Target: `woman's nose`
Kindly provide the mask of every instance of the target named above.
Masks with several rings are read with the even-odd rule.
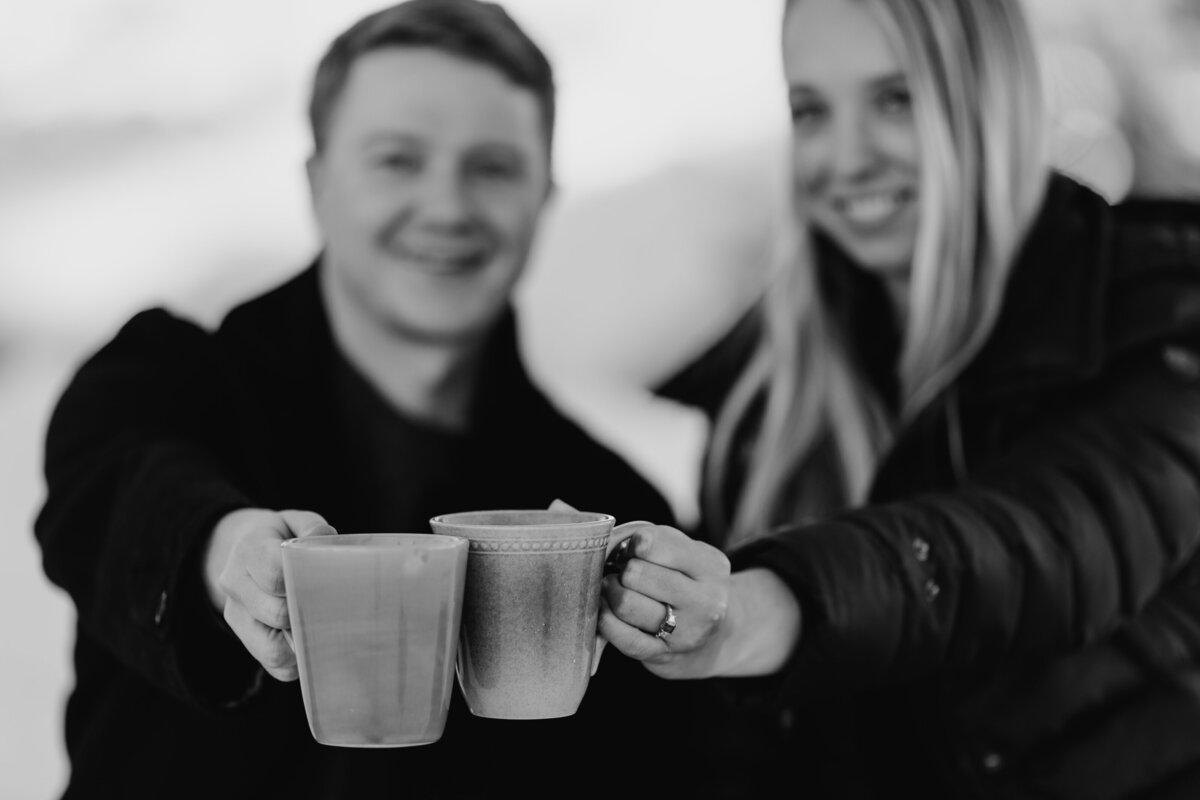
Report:
[[[844,180],[858,178],[869,172],[878,161],[878,151],[873,133],[868,122],[859,115],[847,114],[836,124],[830,147],[830,167],[833,175]]]

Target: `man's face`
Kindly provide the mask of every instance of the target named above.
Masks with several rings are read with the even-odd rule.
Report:
[[[537,97],[489,66],[428,48],[393,47],[367,53],[355,61],[329,121],[324,149],[308,163],[317,221],[324,239],[327,290],[340,294],[351,308],[399,335],[430,342],[457,342],[483,334],[502,311],[525,264],[550,187],[549,158]]]

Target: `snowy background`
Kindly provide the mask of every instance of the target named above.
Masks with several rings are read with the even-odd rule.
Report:
[[[0,530],[6,536],[0,566],[0,797],[12,800],[56,798],[66,778],[60,718],[69,685],[73,612],[64,595],[44,579],[31,527],[41,500],[40,445],[51,404],[78,361],[140,307],[163,303],[211,324],[232,304],[298,270],[316,248],[302,171],[309,141],[303,112],[311,69],[333,35],[378,4],[352,0],[0,0]],[[656,481],[685,517],[694,510],[696,462],[705,431],[700,419],[641,391],[702,345],[745,306],[760,281],[763,245],[783,198],[786,112],[777,52],[779,0],[511,0],[506,5],[555,62],[560,90],[560,121],[555,153],[560,191],[520,294],[527,354],[538,377],[561,402]],[[1132,192],[1200,194],[1200,1],[1188,0],[1031,0],[1049,83],[1058,164],[1117,199]]]

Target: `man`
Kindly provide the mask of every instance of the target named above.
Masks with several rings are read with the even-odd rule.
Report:
[[[503,794],[550,796],[608,793],[610,773],[633,793],[684,786],[688,697],[618,654],[608,654],[576,716],[562,720],[518,723],[472,718],[456,693],[442,741],[410,749],[352,749],[318,746],[308,732],[291,652],[278,543],[289,537],[363,531],[425,531],[433,514],[482,508],[546,506],[554,500],[624,518],[668,519],[668,506],[633,470],[559,414],[532,385],[519,361],[510,299],[552,188],[553,75],[543,55],[498,6],[473,0],[412,0],[367,16],[336,39],[318,68],[310,109],[315,146],[307,169],[324,248],[313,265],[280,287],[233,310],[213,333],[160,309],[140,313],[81,367],[54,410],[46,445],[47,500],[35,524],[49,578],[69,592],[78,610],[74,689],[67,707],[66,734],[71,773],[65,797],[464,797]]]

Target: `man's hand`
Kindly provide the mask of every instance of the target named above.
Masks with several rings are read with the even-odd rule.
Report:
[[[232,512],[221,519],[215,528],[205,557],[205,580],[211,600],[251,655],[276,679],[290,682],[298,677],[295,654],[288,639],[290,627],[282,563],[281,542],[288,539],[318,535],[332,535],[337,533],[319,514],[308,511],[290,510],[278,511],[248,508]]]

